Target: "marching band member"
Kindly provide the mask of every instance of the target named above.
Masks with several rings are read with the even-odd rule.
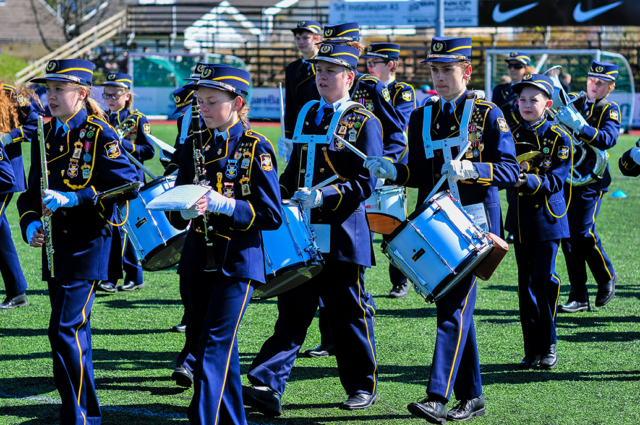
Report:
[[[311,224],[330,224],[330,252],[323,254],[325,264],[321,272],[308,282],[278,296],[278,316],[273,335],[265,342],[250,368],[248,377],[252,387],[243,387],[244,403],[270,415],[281,415],[281,398],[298,352],[315,315],[319,295],[323,300],[332,331],[340,379],[349,398],[339,407],[349,410],[368,408],[379,399],[376,391],[378,371],[376,360],[372,310],[365,305],[369,296],[364,287],[364,267],[370,267],[374,261],[369,229],[365,215],[364,202],[374,190],[375,179],[362,165],[362,161],[335,139],[316,154],[313,172],[313,185],[323,181],[335,172],[341,177],[340,182],[312,191],[304,186],[306,160],[308,145],[297,144],[290,152],[291,158],[280,179],[281,197],[296,200],[302,207],[311,209]],[[349,100],[349,90],[354,81],[359,51],[349,46],[323,44],[317,56],[312,60],[316,65],[316,82],[322,100],[308,111],[302,131],[305,134],[324,134],[334,113],[342,103]],[[377,156],[382,155],[381,128],[379,120],[365,108],[357,108],[344,115],[340,131],[365,154]]]
[[[528,74],[512,88],[518,96],[519,108],[524,121],[512,131],[516,143],[526,143],[535,146],[538,157],[520,164],[521,175],[509,200],[507,220],[515,235],[514,246],[518,270],[518,292],[521,324],[523,332],[525,357],[520,363],[520,368],[527,369],[540,365],[543,369],[552,369],[557,363],[556,345],[557,339],[555,322],[557,301],[560,289],[560,280],[554,269],[561,239],[569,237],[569,232],[563,188],[570,171],[572,143],[569,135],[559,127],[546,120],[546,112],[553,103],[553,81],[546,75]]]
[[[4,149],[4,144],[0,138],[0,190],[7,190],[15,185],[15,175],[11,164],[9,158],[6,153]]]
[[[619,168],[622,174],[626,176],[633,177],[637,177],[640,173],[640,167],[637,166],[640,165],[640,139],[636,144],[636,146],[630,149],[623,154],[619,161]]]
[[[0,310],[7,310],[28,305],[26,294],[27,284],[11,234],[10,226],[6,216],[6,211],[14,193],[21,192],[26,189],[26,181],[22,153],[22,143],[30,141],[37,125],[38,114],[27,98],[13,86],[0,82],[0,139],[4,145],[4,156],[13,169],[14,183],[11,187],[0,189],[0,273],[5,284],[6,298],[0,305]]]
[[[389,93],[391,103],[396,110],[399,119],[404,130],[407,127],[411,113],[416,107],[415,93],[413,87],[406,83],[396,81],[396,72],[398,65],[401,46],[393,43],[373,43],[367,48],[366,53],[363,57],[367,59],[367,67],[371,75],[385,83]],[[394,298],[406,298],[410,286],[405,276],[391,263],[389,266],[389,274],[392,285],[389,297]],[[406,148],[398,159],[399,163],[407,163]],[[387,237],[383,234],[383,241]],[[387,130],[383,126],[383,132]]]
[[[422,132],[425,108],[421,106],[412,113],[409,125],[409,153],[408,164],[394,164],[383,158],[368,158],[364,165],[377,177],[388,179],[396,184],[419,188],[417,205],[421,204],[443,174],[449,180],[464,183],[458,185],[462,206],[484,203],[491,233],[501,234],[500,208],[498,188],[513,186],[518,180],[518,166],[515,157],[513,140],[500,109],[495,104],[481,100],[475,100],[476,113],[472,117],[470,132],[473,136],[472,143],[463,160],[445,162],[441,151],[436,150],[428,160],[423,143]],[[444,423],[448,420],[465,420],[485,413],[473,317],[477,289],[475,276],[469,274],[436,303],[437,317],[437,336],[426,399],[407,406],[411,413],[433,423]],[[438,96],[431,97],[425,105],[432,105],[431,132],[433,140],[455,137],[459,134],[459,125],[467,92],[466,86],[472,72],[470,60],[472,43],[471,38],[434,37],[426,60],[430,65],[431,73]],[[451,396],[451,391],[455,391],[459,404],[448,412],[445,406]]]
[[[105,82],[101,85],[105,88],[102,96],[109,109],[109,122],[115,129],[128,119],[133,119],[133,130],[128,137],[122,138],[121,143],[124,149],[141,163],[154,157],[155,152],[153,144],[147,137],[150,132],[150,125],[146,117],[137,110],[132,110],[133,104],[133,96],[131,92],[132,76],[124,73],[108,73]],[[139,264],[135,249],[123,228],[119,227],[124,243],[124,248],[120,255],[122,256],[125,275],[123,285],[117,288],[117,281],[106,281],[98,283],[97,290],[115,294],[118,290],[129,291],[144,288],[142,268]],[[140,181],[145,181],[144,172],[138,168],[138,176]]]
[[[558,307],[558,312],[571,313],[590,310],[589,296],[586,284],[588,280],[586,266],[587,264],[598,286],[595,304],[599,307],[606,305],[614,296],[616,283],[619,277],[603,248],[601,240],[596,231],[596,219],[602,204],[602,198],[611,182],[608,165],[601,179],[588,185],[573,188],[572,198],[567,215],[571,237],[562,241],[562,247],[567,267],[571,288],[568,302]],[[559,109],[558,116],[559,121],[575,131],[582,142],[601,150],[607,150],[616,145],[620,129],[620,107],[605,98],[614,90],[619,67],[610,63],[593,61],[587,76],[587,97],[572,103],[586,121],[587,125],[583,124],[573,109],[567,107]],[[572,93],[568,96],[574,100],[579,94]],[[569,191],[565,188],[565,198]]]
[[[509,77],[511,78],[511,82],[498,85],[493,89],[492,96],[492,102],[502,109],[504,105],[508,104],[513,107],[513,106],[517,105],[517,95],[513,89],[513,85],[521,81],[524,75],[534,73],[534,68],[531,64],[531,59],[530,55],[522,52],[511,52],[505,61],[507,64]],[[505,118],[509,122],[509,118],[505,112]]]
[[[121,278],[122,264],[120,254],[122,247],[121,233],[114,228],[113,223],[118,223],[115,201],[93,202],[100,193],[138,180],[135,168],[122,153],[122,147],[118,137],[106,120],[98,104],[90,96],[94,64],[84,60],[49,60],[44,77],[30,80],[35,83],[46,83],[47,97],[53,119],[43,127],[49,175],[49,188],[41,198],[41,184],[40,144],[36,133],[32,138],[31,163],[27,190],[18,199],[22,236],[31,246],[42,249],[42,279],[47,281],[52,309],[48,334],[52,349],[54,379],[62,401],[61,424],[100,424],[101,416],[94,383],[91,341],[90,315],[95,295],[96,281]],[[41,248],[46,242],[41,220],[43,215],[50,216],[52,229],[51,242],[55,249],[53,256],[53,273],[49,269],[46,250]]]
[[[202,71],[200,80],[187,87],[197,91],[197,99],[202,117],[207,125],[202,134],[204,162],[207,177],[216,188],[201,199],[192,209],[178,213],[169,213],[175,228],[185,228],[191,222],[178,269],[179,274],[187,278],[191,314],[187,330],[197,330],[199,337],[195,361],[187,361],[194,375],[194,395],[188,411],[190,422],[196,424],[246,424],[243,402],[237,339],[237,331],[253,291],[253,285],[266,282],[260,230],[275,230],[281,225],[281,204],[273,149],[267,138],[249,129],[246,121],[248,109],[246,102],[250,81],[250,74],[243,70],[228,66],[209,66]],[[193,184],[203,171],[194,167],[194,135],[186,140],[180,159],[176,186]],[[212,241],[218,271],[206,272],[207,254],[203,214],[208,214],[207,235]]]
[[[312,100],[319,100],[320,98],[315,82],[316,69],[313,63],[309,62],[317,53],[319,48],[319,44],[322,40],[322,34],[321,23],[314,21],[300,21],[295,28],[292,29],[298,51],[301,53],[302,57],[288,64],[285,70],[285,137],[292,137],[297,117],[300,110],[306,103]]]

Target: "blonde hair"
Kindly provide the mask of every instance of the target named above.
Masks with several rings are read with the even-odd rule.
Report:
[[[235,101],[236,97],[241,97],[243,105],[238,111],[238,118],[242,123],[244,128],[248,130],[249,129],[248,122],[248,113],[250,109],[245,98],[237,94],[225,91],[222,92],[227,95],[230,100]]]
[[[615,88],[616,83],[615,81],[611,81],[607,83],[609,84],[607,95],[606,93],[605,97],[609,95]]]
[[[346,45],[359,50],[360,52],[364,52],[365,50],[365,45],[357,41],[349,41],[344,43]]]
[[[108,121],[108,118],[105,112],[97,101],[91,98],[91,87],[83,85],[76,83],[67,83],[72,88],[85,90],[86,96],[83,102],[83,105],[87,111],[88,115],[92,115],[97,116],[100,120]]]
[[[534,74],[535,72],[535,67],[531,65],[527,65],[526,67],[525,65],[525,74]]]

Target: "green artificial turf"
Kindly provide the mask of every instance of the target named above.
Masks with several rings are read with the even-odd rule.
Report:
[[[636,139],[623,136],[611,152],[612,190],[624,190],[629,198],[616,200],[606,194],[598,221],[598,231],[620,277],[615,298],[609,305],[591,312],[557,316],[559,365],[551,371],[519,371],[517,365],[524,354],[516,289],[517,270],[514,255],[510,252],[489,282],[479,282],[475,320],[487,414],[472,421],[481,424],[640,424],[640,337],[639,262],[640,188],[637,180],[621,176],[616,160]],[[175,269],[144,274],[146,288],[130,293],[97,296],[91,316],[96,385],[105,424],[160,424],[185,420],[193,390],[176,387],[169,377],[185,336],[168,331],[181,319],[182,311]],[[248,422],[264,424],[406,424],[425,423],[409,414],[405,405],[424,397],[435,341],[436,323],[434,306],[425,303],[414,291],[406,299],[394,300],[386,297],[390,288],[386,258],[380,253],[378,236],[375,248],[378,266],[366,272],[366,286],[374,295],[377,307],[375,332],[379,367],[379,403],[366,411],[346,412],[337,408],[346,398],[338,377],[335,357],[297,360],[283,398],[283,416],[271,419],[248,407]],[[52,376],[52,364],[47,334],[50,307],[45,283],[41,282],[39,252],[27,246],[20,237],[15,199],[6,211],[28,283],[28,307],[0,313],[0,424],[58,424],[59,398]],[[277,317],[275,300],[251,303],[237,335],[243,376],[264,341],[270,336]],[[567,300],[569,286],[563,255],[559,254],[557,271],[563,282],[560,302]],[[167,126],[153,126],[153,134],[173,145],[175,128]],[[310,328],[304,348],[314,348],[319,342],[317,319]],[[255,127],[275,143],[280,133],[279,127]],[[156,160],[148,165],[158,174],[162,170]],[[593,303],[596,289],[590,276],[589,287]],[[415,203],[415,190],[409,196]]]

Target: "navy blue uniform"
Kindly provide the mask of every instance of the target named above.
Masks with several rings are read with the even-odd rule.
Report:
[[[518,266],[518,294],[525,355],[535,357],[557,342],[555,322],[557,305],[560,288],[560,280],[555,271],[556,260],[561,239],[569,237],[569,231],[563,189],[564,183],[570,171],[572,143],[570,137],[565,131],[546,120],[532,128],[524,124],[513,129],[513,133],[516,143],[531,143],[544,155],[541,168],[527,171],[528,177],[527,183],[512,191],[507,216],[508,227],[513,229],[515,254]]]
[[[631,150],[627,150],[622,156],[619,160],[619,168],[622,174],[626,176],[632,177],[636,177],[640,175],[640,166],[630,157]]]
[[[265,342],[248,373],[249,381],[255,386],[267,386],[282,394],[299,350],[315,314],[319,295],[323,299],[333,336],[341,383],[349,396],[359,393],[372,394],[376,391],[378,370],[376,361],[372,311],[366,304],[368,297],[364,287],[364,267],[371,267],[374,262],[369,228],[363,203],[373,192],[376,180],[362,164],[362,160],[335,140],[329,145],[318,146],[315,158],[313,180],[314,185],[337,173],[343,178],[338,183],[322,188],[323,206],[311,210],[311,223],[331,225],[330,252],[322,255],[326,262],[322,272],[308,282],[280,295],[278,299],[279,314],[273,335]],[[362,108],[345,114],[344,120],[351,124],[351,129],[356,129],[356,147],[367,155],[381,156],[382,152],[380,121],[372,114]],[[306,144],[295,144],[290,160],[280,179],[282,198],[291,198],[298,188],[304,187],[305,167],[308,148]],[[303,134],[324,134],[332,116],[324,116],[318,126],[315,121],[318,105],[314,105],[308,112]]]
[[[595,280],[598,285],[603,285],[614,278],[615,271],[604,249],[600,238],[596,231],[596,221],[602,202],[602,197],[608,190],[611,180],[608,164],[601,180],[585,186],[568,188],[569,183],[565,183],[565,199],[571,194],[568,215],[570,234],[570,238],[562,241],[562,246],[571,285],[569,301],[587,302],[588,298],[586,265],[588,265]],[[621,112],[618,105],[603,98],[591,103],[581,99],[573,104],[586,120],[588,125],[584,126],[579,135],[580,140],[601,150],[607,150],[616,145],[619,133]],[[572,92],[569,97],[573,99],[578,95]]]
[[[315,79],[316,73],[314,64],[307,61],[302,58],[299,58],[288,65],[285,69],[285,137],[292,137],[297,117],[301,109],[307,102],[320,99]]]
[[[391,103],[396,110],[401,124],[401,128],[405,128],[408,126],[410,115],[416,107],[416,103],[415,92],[412,86],[406,83],[394,80],[387,85]]]
[[[467,400],[480,396],[482,392],[479,361],[473,319],[477,288],[475,276],[469,275],[436,303],[437,315],[437,337],[427,394],[449,399],[453,389],[458,400]],[[458,189],[463,206],[484,203],[491,232],[498,235],[502,234],[498,188],[513,186],[518,180],[519,167],[515,157],[513,140],[501,111],[493,103],[476,99],[475,106],[476,110],[471,121],[476,140],[462,158],[471,161],[479,174],[477,181],[459,181]],[[408,133],[409,147],[408,164],[396,164],[396,184],[419,188],[417,205],[421,205],[440,178],[444,161],[441,150],[435,150],[433,158],[427,160],[422,137],[423,122],[425,107],[420,107],[411,114]],[[442,113],[441,99],[435,95],[425,105],[431,105],[431,138],[437,140],[459,136],[459,128],[466,92],[455,100],[456,107],[453,113]],[[458,148],[452,148],[452,156],[457,156]],[[447,182],[440,189],[448,190]]]
[[[497,86],[493,89],[491,101],[495,104],[500,108],[507,104],[511,104],[517,101],[518,95],[512,89],[513,84],[509,83],[505,83]]]
[[[64,192],[75,192],[80,204],[72,208],[59,208],[51,216],[55,277],[50,277],[44,247],[42,258],[42,279],[47,281],[52,307],[49,336],[53,353],[54,377],[62,401],[61,424],[100,424],[101,418],[94,382],[91,345],[90,316],[97,281],[121,278],[122,269],[121,251],[122,245],[121,233],[114,228],[113,223],[118,223],[115,201],[107,201],[94,204],[94,197],[104,191],[139,180],[135,170],[123,153],[118,137],[109,124],[81,109],[65,123],[65,128],[56,133],[57,118],[44,125],[44,131],[48,162],[50,190]],[[31,162],[27,191],[20,195],[17,206],[21,217],[20,224],[24,240],[28,242],[27,228],[30,223],[41,221],[40,162],[40,147],[37,136],[32,137]]]
[[[3,190],[7,188],[11,188],[15,183],[15,175],[9,159],[4,149],[4,146],[0,140],[0,190]]]
[[[207,176],[213,189],[236,200],[233,216],[210,214],[209,224],[216,229],[208,234],[213,241],[218,272],[205,273],[206,249],[202,218],[193,219],[184,245],[178,273],[187,280],[191,312],[187,332],[195,333],[199,339],[195,359],[190,355],[184,364],[194,372],[194,396],[187,414],[192,424],[246,424],[243,402],[237,340],[237,330],[252,294],[254,285],[265,283],[264,262],[260,230],[277,230],[282,221],[280,197],[274,151],[268,139],[252,130],[245,130],[240,120],[229,128],[225,138],[214,139],[212,130],[204,130],[204,153]],[[195,174],[193,156],[193,137],[186,139],[181,155],[176,185],[193,184]],[[183,219],[179,212],[171,212],[170,219],[175,228],[185,228],[190,222]]]
[[[13,185],[0,190],[0,272],[5,285],[7,298],[13,298],[27,289],[27,283],[23,273],[11,234],[10,227],[6,215],[6,211],[14,193],[21,192],[26,189],[26,181],[22,153],[22,143],[30,141],[37,125],[38,114],[33,106],[22,95],[18,93],[14,86],[3,84],[4,93],[0,93],[11,98],[15,105],[20,125],[10,130],[9,134],[12,140],[11,144],[4,147],[4,156],[10,163],[15,177]]]

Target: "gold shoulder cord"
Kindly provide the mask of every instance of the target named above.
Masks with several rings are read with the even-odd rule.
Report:
[[[346,178],[341,176],[336,170],[330,160],[328,155],[327,148],[323,146],[322,150],[326,161],[331,169],[337,176],[341,181],[345,182],[350,180]]]

